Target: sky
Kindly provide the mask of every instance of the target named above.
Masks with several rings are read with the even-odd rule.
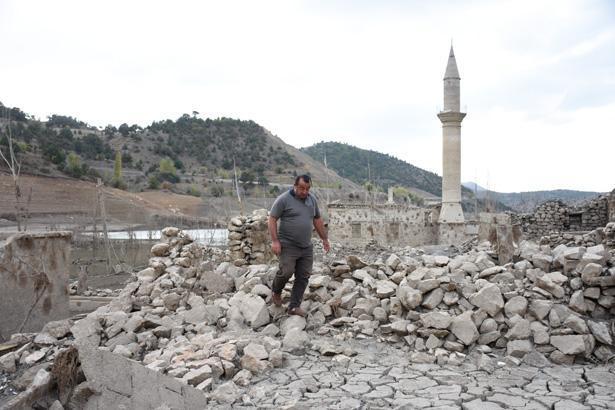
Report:
[[[461,79],[461,107],[467,114],[462,125],[461,179],[500,192],[569,189],[605,192],[615,188],[615,4],[612,0],[418,1],[266,1],[136,1],[0,0],[0,101],[42,119],[52,114],[69,115],[95,126],[135,124],[143,125],[197,111],[202,118],[229,117],[255,121],[296,148],[324,141],[336,141],[386,153],[433,172],[442,173],[442,130],[436,114],[442,107],[442,81],[452,41]]]

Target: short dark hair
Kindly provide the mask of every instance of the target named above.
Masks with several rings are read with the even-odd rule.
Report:
[[[294,185],[298,185],[300,180],[304,180],[302,181],[307,184],[311,184],[311,178],[309,175],[305,174],[301,175],[296,176],[295,180]]]

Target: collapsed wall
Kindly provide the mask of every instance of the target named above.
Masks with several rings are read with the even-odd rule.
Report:
[[[7,338],[13,333],[39,331],[47,322],[69,317],[69,296],[68,291],[71,232],[49,232],[47,233],[20,233],[9,237],[4,246],[0,247],[0,325],[0,342]]]

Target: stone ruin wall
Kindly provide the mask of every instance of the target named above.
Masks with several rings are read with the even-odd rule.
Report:
[[[354,246],[363,246],[373,241],[382,244],[397,246],[412,246],[437,242],[438,234],[437,224],[433,223],[432,211],[428,209],[396,204],[381,204],[372,206],[368,204],[330,204],[328,207],[330,236],[332,241]]]
[[[589,201],[582,205],[577,207],[571,207],[558,200],[548,201],[538,206],[532,214],[522,214],[515,216],[513,223],[519,223],[524,233],[531,237],[538,237],[551,234],[555,232],[567,232],[590,231],[605,226],[614,215],[610,215],[610,199],[606,196],[602,196]],[[615,198],[611,201],[615,202]]]
[[[69,295],[68,290],[71,232],[50,232],[38,234],[20,233],[8,238],[4,246],[0,247],[0,325],[0,341],[23,327],[22,331],[27,332],[39,331],[48,321],[69,318]]]
[[[231,260],[237,266],[268,263],[274,257],[270,247],[270,239],[268,231],[268,211],[265,209],[254,210],[251,215],[231,218],[228,225],[228,244]]]
[[[608,195],[607,200],[608,214],[608,218],[609,222],[615,222],[615,189]]]

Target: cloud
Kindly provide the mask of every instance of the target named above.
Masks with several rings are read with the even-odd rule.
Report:
[[[469,113],[463,125],[463,180],[474,179],[505,191],[559,187],[606,190],[615,184],[592,152],[595,147],[611,147],[605,118],[615,103],[615,56],[612,52],[615,39],[613,6],[607,1],[475,1],[471,2],[345,1],[185,1],[173,4],[159,1],[103,2],[7,0],[0,2],[0,37],[12,40],[3,44],[4,57],[0,69],[0,100],[43,118],[53,113],[71,115],[95,125],[134,123],[142,125],[196,110],[206,117],[224,116],[255,120],[294,146],[305,146],[324,139],[341,141],[388,153],[440,174],[441,166],[441,129],[436,114],[442,103],[442,78],[452,37],[462,78],[462,105]],[[536,175],[540,170],[550,170],[544,177]]]

